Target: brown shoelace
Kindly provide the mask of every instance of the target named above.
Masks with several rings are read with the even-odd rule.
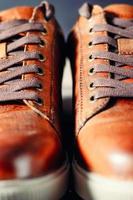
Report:
[[[43,33],[47,32],[46,31],[41,23],[33,22],[29,22],[25,20],[16,20],[11,22],[1,23],[0,26],[0,40],[2,43],[6,42],[7,46],[6,45],[8,57],[7,58],[1,59],[0,62],[0,85],[1,83],[0,90],[0,102],[3,102],[17,100],[31,100],[37,102],[41,101],[37,94],[37,90],[28,90],[26,89],[40,88],[41,84],[38,79],[34,78],[26,80],[22,80],[22,75],[30,73],[37,73],[38,75],[42,75],[43,73],[42,69],[38,66],[34,64],[33,65],[29,65],[27,66],[23,65],[23,61],[30,60],[35,60],[44,61],[44,56],[38,52],[25,52],[22,48],[27,44],[31,44],[42,45],[42,41],[39,37],[34,35],[30,36],[25,36],[21,33],[26,33],[28,32],[35,31]]]
[[[111,18],[113,19],[108,19],[108,24],[98,24],[96,25],[92,28],[90,30],[91,33],[106,31],[108,34],[108,36],[99,37],[94,35],[93,39],[92,40],[89,44],[90,46],[94,45],[103,44],[108,44],[110,48],[109,52],[93,51],[91,57],[90,55],[90,59],[105,59],[110,61],[108,65],[104,64],[96,64],[94,61],[90,66],[90,71],[89,73],[93,75],[95,73],[101,73],[103,72],[112,74],[114,75],[107,78],[104,78],[100,77],[94,80],[90,85],[91,88],[95,88],[95,95],[91,97],[91,101],[98,99],[106,97],[133,97],[133,83],[126,83],[121,80],[127,79],[132,79],[133,77],[133,70],[132,68],[128,69],[122,67],[125,66],[133,66],[133,56],[131,55],[122,55],[118,54],[117,39],[121,38],[132,39],[133,39],[133,20],[126,20],[118,18]]]

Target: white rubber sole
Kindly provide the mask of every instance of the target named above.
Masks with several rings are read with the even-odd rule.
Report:
[[[105,178],[99,175],[93,174],[95,173],[90,173],[85,170],[82,168],[76,163],[74,163],[73,166],[74,180],[75,190],[76,192],[82,199],[87,200],[133,200],[133,181],[119,181]]]
[[[68,163],[65,163],[60,169],[53,173],[40,178],[24,180],[6,181],[0,181],[0,200],[57,200],[61,199],[67,190],[68,185],[69,173],[69,168]]]

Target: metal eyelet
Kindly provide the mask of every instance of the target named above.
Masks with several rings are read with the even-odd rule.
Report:
[[[90,55],[89,58],[89,62],[92,62],[94,59],[92,55]]]
[[[91,61],[93,59],[92,55],[90,55],[89,58]]]
[[[92,53],[89,57],[89,62],[92,62],[94,59],[92,55]]]
[[[89,89],[92,90],[94,89],[94,83],[92,81],[89,86]]]
[[[43,101],[39,96],[35,102],[37,105],[41,106],[45,103]]]
[[[93,28],[90,28],[89,33],[92,34],[93,32]]]
[[[40,67],[38,67],[38,71],[37,74],[41,76],[44,75],[44,70]]]
[[[93,44],[94,43],[90,42],[88,44],[89,48],[92,48]]]
[[[43,54],[39,53],[39,60],[40,62],[44,62],[46,59],[46,58]]]
[[[43,35],[47,35],[48,32],[46,28],[45,27],[43,31],[41,31],[42,36]]]
[[[42,91],[43,90],[43,86],[40,82],[36,88],[37,90]]]
[[[89,75],[94,75],[94,68],[90,68],[89,73]]]
[[[39,46],[42,48],[44,47],[46,43],[45,42],[45,41],[41,39],[40,42]]]
[[[91,96],[90,97],[90,102],[92,102],[92,103],[96,101],[95,96],[93,95]]]

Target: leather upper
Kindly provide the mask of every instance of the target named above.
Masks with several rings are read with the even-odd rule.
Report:
[[[62,146],[61,125],[60,117],[61,111],[61,81],[64,62],[64,40],[62,32],[54,16],[47,20],[45,14],[50,5],[46,2],[37,8],[29,7],[18,7],[0,12],[0,18],[1,22],[7,22],[13,20],[33,20],[42,23],[45,29],[47,30],[45,34],[40,32],[29,32],[25,35],[39,35],[44,42],[44,47],[37,45],[25,45],[24,51],[39,51],[45,58],[45,60],[41,62],[36,60],[25,61],[25,64],[36,64],[44,69],[42,75],[29,74],[23,75],[22,79],[28,79],[34,77],[40,80],[43,88],[38,91],[38,95],[43,101],[43,105],[39,105],[34,102],[25,100],[24,102],[12,102],[0,104],[0,119],[1,123],[0,132],[0,179],[26,178],[40,176],[48,173],[60,167],[64,160],[64,155]],[[23,170],[22,169],[21,164],[25,166]]]
[[[90,73],[90,64],[96,63],[101,64],[107,64],[110,62],[105,59],[91,59],[90,56],[93,51],[101,51],[108,52],[110,47],[106,44],[100,44],[89,47],[89,44],[95,34],[101,36],[106,36],[109,34],[105,31],[103,32],[91,33],[91,28],[96,24],[106,24],[107,22],[105,16],[106,14],[116,16],[125,19],[133,19],[133,6],[125,4],[116,4],[103,8],[97,5],[91,6],[84,4],[80,11],[81,15],[79,17],[70,34],[68,41],[69,55],[74,73],[74,88],[75,126],[77,153],[77,158],[81,165],[82,165],[87,169],[92,172],[98,173],[105,176],[122,179],[133,179],[133,144],[133,132],[132,134],[133,126],[132,122],[133,116],[133,112],[132,108],[133,104],[133,99],[117,98],[112,100],[110,97],[102,98],[92,102],[89,98],[95,93],[95,87],[93,90],[89,87],[95,78],[100,77],[109,77],[109,73]],[[131,49],[127,43],[125,48],[129,50],[125,54],[127,55]],[[132,79],[126,81],[132,82]],[[120,46],[117,47],[120,51]],[[124,67],[129,68],[129,65]],[[91,12],[91,15],[87,12]]]
[[[132,103],[129,103],[122,109],[120,104],[117,103],[114,107],[105,110],[105,111],[101,112],[94,117],[89,120],[86,124],[80,131],[77,137],[77,141],[78,151],[81,157],[84,162],[86,168],[93,172],[109,177],[124,179],[131,179],[133,175],[133,161],[132,157],[133,151],[133,132],[132,134],[133,125],[132,121],[133,115]],[[125,104],[125,102],[121,100],[121,104]]]
[[[7,112],[0,115],[1,124],[0,133],[0,179],[8,179],[23,178],[41,176],[50,172],[56,169],[62,164],[63,160],[63,153],[61,141],[57,132],[54,128],[49,122],[38,115],[33,111],[29,109],[25,110],[26,109],[16,110],[7,113]],[[21,169],[23,165],[23,170]]]

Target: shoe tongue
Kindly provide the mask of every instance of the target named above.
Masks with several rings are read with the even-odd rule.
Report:
[[[28,20],[32,17],[33,9],[35,8],[31,7],[26,7],[27,6],[23,7],[17,7],[13,8],[0,12],[0,21],[5,22],[5,21],[14,20],[19,20],[21,19]]]
[[[104,8],[105,11],[116,16],[117,17],[119,17],[129,19],[133,18],[133,7],[132,5],[124,4],[114,4],[110,5]]]
[[[114,5],[110,5],[104,8],[104,11],[111,14],[112,15],[116,15],[114,16],[119,17],[125,19],[133,19],[133,7],[132,5],[124,4],[112,4]],[[124,55],[133,55],[133,39],[123,38],[121,38],[117,40],[118,46],[118,50],[119,54]]]
[[[104,8],[104,11],[110,14],[120,18],[127,19],[133,19],[133,6],[126,4],[115,4],[108,6]],[[119,54],[124,56],[133,55],[133,39],[125,38],[119,38],[117,41],[118,46],[118,50]],[[126,82],[133,83],[133,79],[130,78],[125,80],[122,82]],[[124,66],[125,69],[132,69],[132,66]]]

